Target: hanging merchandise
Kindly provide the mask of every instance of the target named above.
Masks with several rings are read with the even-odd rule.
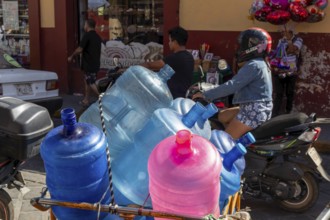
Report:
[[[263,22],[268,22],[275,25],[281,25],[285,24],[291,20],[295,22],[307,22],[312,23],[319,22],[323,20],[325,16],[325,10],[328,4],[328,0],[265,0],[261,1],[259,0],[255,0],[252,4],[249,13],[249,18],[257,20]]]
[[[297,69],[297,64],[296,66],[297,60],[295,59],[297,59],[295,55],[287,55],[286,50],[286,42],[284,41],[280,41],[274,53],[271,57],[270,65],[274,68],[281,70],[284,70],[288,72],[295,72]]]
[[[267,21],[267,17],[269,13],[271,13],[273,9],[269,6],[265,5],[264,7],[257,11],[256,11],[254,16],[258,21],[265,22]]]
[[[283,25],[287,23],[290,19],[291,16],[289,12],[284,10],[276,10],[268,14],[266,18],[269,23],[276,25]]]
[[[275,9],[278,10],[287,10],[289,6],[289,1],[287,0],[271,0],[270,2],[270,6]]]
[[[309,15],[308,9],[299,4],[291,4],[290,7],[291,19],[296,22],[305,22]],[[310,7],[309,5],[308,7]]]

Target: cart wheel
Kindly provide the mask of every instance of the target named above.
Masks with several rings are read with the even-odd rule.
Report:
[[[14,209],[12,200],[8,193],[5,190],[1,189],[0,190],[0,219],[3,220],[13,220],[14,218]]]

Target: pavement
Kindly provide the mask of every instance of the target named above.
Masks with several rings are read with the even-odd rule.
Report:
[[[9,190],[9,192],[13,200],[15,211],[15,215],[14,220],[46,220],[50,219],[49,211],[43,212],[39,211],[30,205],[30,198],[39,197],[43,189],[46,185],[45,180],[45,172],[42,159],[39,154],[26,162],[22,167],[22,173],[26,182],[26,187],[25,187],[19,191],[15,189]],[[254,220],[264,219],[279,220],[291,220],[300,219],[309,220],[316,219],[318,216],[330,201],[330,183],[323,181],[320,184],[320,193],[317,202],[313,208],[306,212],[297,214],[284,211],[278,208],[273,201],[269,201],[246,198],[242,201],[242,207],[247,209]],[[330,172],[330,120],[326,119],[319,119],[319,125],[322,129],[321,135],[317,146],[323,159],[323,165],[329,174]],[[75,109],[78,117],[84,110],[78,103],[82,98],[79,93],[75,95],[63,95],[64,101],[63,107],[71,107]],[[60,118],[54,117],[53,120],[56,127],[61,124]]]

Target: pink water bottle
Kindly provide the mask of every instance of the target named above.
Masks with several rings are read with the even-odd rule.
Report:
[[[155,210],[188,215],[196,217],[203,217],[209,214],[213,214],[217,219],[220,213],[219,206],[220,185],[219,176],[222,166],[221,159],[219,154],[214,146],[207,140],[200,136],[192,134],[187,130],[179,130],[176,135],[168,137],[159,143],[152,152],[149,158],[148,164],[149,178],[149,188],[153,209]]]

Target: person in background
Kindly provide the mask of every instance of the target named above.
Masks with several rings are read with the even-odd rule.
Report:
[[[218,117],[219,121],[225,126],[225,131],[235,139],[239,138],[244,134],[254,129],[271,118],[273,104],[272,101],[272,80],[270,68],[267,57],[271,49],[272,40],[270,36],[265,30],[258,28],[250,28],[240,33],[238,40],[239,47],[236,53],[237,57],[237,64],[239,69],[236,75],[230,80],[223,84],[215,86],[202,93],[195,94],[192,99],[203,97],[212,100],[234,94],[233,104],[238,104],[239,107],[228,108],[219,112]]]
[[[84,81],[85,87],[85,94],[84,99],[79,103],[85,107],[89,106],[90,102],[89,102],[91,90],[98,96],[99,94],[97,87],[95,83],[97,74],[100,68],[100,61],[102,38],[96,33],[95,28],[96,24],[93,19],[89,19],[85,21],[84,28],[85,32],[78,48],[74,51],[72,55],[68,57],[68,62],[72,62],[73,58],[78,55],[82,53],[82,58],[81,67],[83,71],[85,79]]]
[[[274,100],[273,117],[274,117],[280,114],[281,107],[284,94],[286,95],[286,99],[285,113],[291,113],[293,106],[295,87],[297,76],[299,72],[300,60],[300,51],[303,44],[303,40],[299,37],[294,34],[293,30],[283,30],[281,33],[282,37],[278,43],[284,43],[287,55],[294,64],[297,67],[293,70],[280,70],[276,68],[273,69],[273,73],[274,93],[275,95]]]
[[[191,53],[187,51],[185,46],[187,42],[188,38],[188,32],[181,27],[175,27],[169,30],[169,48],[173,53],[167,56],[163,59],[151,62],[147,62],[140,65],[155,71],[159,71],[167,63],[175,72],[171,79],[169,79],[167,83],[170,90],[172,94],[173,98],[181,97],[185,97],[186,92],[192,83],[193,77],[194,61],[193,57]]]

